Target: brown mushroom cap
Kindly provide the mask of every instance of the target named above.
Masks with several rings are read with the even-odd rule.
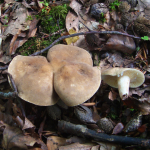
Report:
[[[75,64],[66,65],[59,69],[57,73],[55,73],[54,78],[54,87],[56,92],[64,103],[69,106],[75,106],[81,104],[93,96],[98,89],[100,85],[101,81],[101,76],[100,69],[96,68],[98,67],[93,67],[87,64],[83,63],[73,63]]]
[[[118,88],[118,78],[122,77],[123,76],[128,76],[130,79],[130,86],[128,87],[135,88],[141,85],[142,85],[145,80],[144,74],[140,71],[136,69],[128,68],[116,68],[118,67],[114,68],[108,69],[106,71],[102,72],[102,79],[109,85],[115,88]]]
[[[93,66],[93,62],[90,54],[85,50],[81,48],[75,46],[59,44],[57,45],[56,45],[49,49],[47,57],[48,61],[50,61],[52,66],[53,66],[54,72],[55,72],[63,66],[67,64],[69,64],[73,62],[79,62],[88,64],[92,66]]]
[[[8,68],[8,71],[12,76],[16,85],[18,92],[19,97],[31,103],[42,106],[46,106],[55,104],[57,101],[57,97],[55,91],[54,93],[53,84],[53,70],[49,63],[48,62],[45,57],[41,56],[22,56],[18,55],[13,59]]]

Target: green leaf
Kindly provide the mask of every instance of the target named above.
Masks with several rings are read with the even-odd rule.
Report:
[[[139,45],[136,49],[138,52],[140,49]]]
[[[147,36],[143,36],[145,37],[141,37],[141,39],[145,40],[149,40],[149,37]]]

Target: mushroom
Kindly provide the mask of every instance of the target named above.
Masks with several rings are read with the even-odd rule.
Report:
[[[54,76],[54,88],[56,92],[64,103],[68,106],[75,106],[81,104],[93,96],[98,89],[100,85],[101,81],[101,74],[100,69],[99,69],[96,67],[92,67],[91,65],[84,63],[74,63],[65,65],[57,71]]]
[[[51,66],[48,62],[45,57],[41,56],[24,56],[18,55],[12,60],[8,68],[8,73],[10,73],[11,74],[13,78],[18,91],[18,96],[24,100],[37,105],[43,106],[47,106],[52,105],[56,103],[58,99],[53,87],[53,70]]]
[[[116,68],[118,67],[114,68],[108,69],[103,72],[102,73],[102,78],[104,81],[105,82],[109,85],[115,88],[118,88],[119,92],[119,94],[122,100],[126,99],[128,97],[129,91],[129,87],[134,88],[138,87],[138,86],[142,85],[145,80],[144,74],[140,71],[136,69],[126,68]]]
[[[81,48],[75,46],[59,44],[57,45],[56,45],[49,49],[47,56],[48,61],[50,62],[54,70],[54,72],[55,72],[61,68],[63,66],[67,64],[70,64],[75,62],[79,62],[88,64],[92,66],[93,66],[93,63],[90,53],[89,53],[85,50]]]

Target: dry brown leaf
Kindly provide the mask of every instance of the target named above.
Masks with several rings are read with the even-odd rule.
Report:
[[[137,109],[139,112],[140,110],[143,115],[147,115],[150,114],[150,102],[149,104],[148,99],[144,98],[146,99],[138,99],[131,97],[130,96],[127,100],[123,101],[125,105],[126,105],[131,108]]]
[[[19,3],[16,3],[16,8],[12,15],[12,20],[9,21],[8,26],[5,30],[4,34],[6,37],[4,38],[5,42],[4,41],[5,45],[3,43],[3,50],[5,50],[7,54],[14,54],[17,48],[23,45],[28,39],[28,38],[36,36],[35,35],[37,30],[36,26],[39,20],[38,20],[30,14],[25,6]],[[27,20],[27,17],[31,15],[33,18],[33,20]],[[13,37],[9,36],[12,35],[13,35]],[[25,31],[30,30],[27,32]]]
[[[13,51],[13,47],[15,46],[13,46],[18,36],[21,32],[21,30],[19,28],[18,31],[16,35],[14,35],[10,43],[9,55],[11,55]]]
[[[70,4],[69,5],[76,13],[77,14],[78,14],[82,7],[81,3],[80,3],[76,0],[72,0]]]
[[[35,35],[37,30],[36,26],[39,21],[40,20],[38,20],[35,18],[34,18],[29,27],[29,31],[28,34],[22,31],[19,35],[17,35],[17,36],[17,40],[14,36],[14,40],[16,41],[13,41],[13,38],[10,44],[10,49],[9,47],[4,48],[4,46],[3,49],[5,49],[7,52],[9,48],[10,53],[13,54],[15,53],[16,49],[24,44],[28,39],[28,38],[36,36]],[[9,41],[6,41],[5,39],[5,46],[6,45],[9,45],[9,43]],[[20,37],[18,37],[18,36],[22,36]],[[8,42],[8,44],[6,44],[7,42]],[[23,37],[25,38],[22,38]]]
[[[33,147],[35,143],[36,143],[40,144],[42,149],[45,150],[47,150],[47,148],[45,144],[41,141],[30,136],[24,136],[22,132],[19,128],[7,125],[8,124],[4,124],[1,120],[0,125],[1,129],[3,127],[5,127],[3,133],[3,140],[2,142],[3,148],[8,149],[16,148],[16,149],[20,148],[18,149],[28,149],[28,146]]]
[[[122,147],[118,144],[113,144],[105,142],[97,142],[100,146],[100,150],[113,150],[111,149],[120,150],[121,148]]]
[[[100,146],[98,145],[94,146],[90,149],[93,150],[100,150]]]
[[[101,69],[103,71],[109,68],[116,67],[121,67],[130,68],[134,68],[136,66],[136,62],[135,60],[131,58],[127,59],[123,57],[122,57],[121,53],[114,51],[114,53],[107,52],[101,55],[100,61],[101,59],[99,66]]]
[[[5,123],[9,124],[10,125],[14,125],[15,123],[11,115],[0,112],[0,120],[4,122]]]
[[[47,144],[48,150],[54,150],[58,149],[58,145],[54,143],[51,139],[47,139]]]
[[[47,138],[47,144],[48,150],[55,150],[59,147],[57,146],[60,146],[66,145],[66,139],[61,137],[55,136],[51,136]]]
[[[111,90],[108,95],[108,98],[113,101],[117,98],[118,94],[119,93],[116,93],[113,89],[112,87]]]
[[[36,36],[35,35],[37,30],[37,26],[36,28],[38,21],[39,23],[39,19],[34,18],[31,23],[29,27],[29,32],[27,36],[28,38]]]
[[[64,146],[60,146],[59,149],[60,150],[92,150],[90,149],[94,146],[89,144],[90,145],[86,144],[83,144],[75,143],[73,144]]]
[[[11,61],[11,57],[10,56],[6,56],[5,54],[0,57],[0,62],[6,64]]]
[[[136,50],[136,46],[133,39],[126,36],[120,35],[111,35],[111,36],[106,43],[105,48],[104,46],[103,50],[117,50],[123,52],[123,53],[127,53],[131,54]]]
[[[30,25],[31,21],[26,21],[26,19],[29,15],[28,11],[22,4],[18,4],[18,6],[14,13],[13,12],[13,17],[11,21],[8,23],[8,27],[6,29],[4,33],[5,36],[9,36],[10,35],[8,34],[15,35],[18,33],[18,29],[23,30],[28,30],[28,26]]]
[[[70,11],[69,11],[66,17],[66,28],[69,33],[69,31],[70,29],[74,29],[77,33],[79,29],[78,28],[78,24],[79,20],[78,16],[74,13]]]
[[[8,4],[17,2],[14,0],[5,0],[5,2]]]

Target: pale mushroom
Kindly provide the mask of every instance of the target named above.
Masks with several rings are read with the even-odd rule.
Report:
[[[53,85],[53,70],[51,66],[48,62],[45,57],[41,56],[24,56],[18,55],[12,60],[8,68],[8,73],[10,73],[11,74],[13,78],[18,91],[18,96],[24,100],[37,105],[43,106],[47,106],[52,105],[56,103],[58,99],[56,93],[54,92]]]
[[[142,85],[145,80],[144,74],[140,71],[136,69],[126,68],[116,68],[118,67],[114,68],[108,69],[103,72],[102,73],[102,78],[104,81],[106,83],[111,86],[115,88],[118,88],[119,92],[119,94],[122,100],[126,99],[128,97],[129,91],[129,87],[134,88],[138,87],[138,86]]]
[[[81,104],[89,99],[95,94],[99,87],[101,82],[101,74],[100,69],[96,68],[98,67],[93,67],[87,64],[83,63],[75,63],[73,64],[65,65],[57,71],[54,76],[54,88],[56,92],[64,103],[68,106],[75,106]]]
[[[89,53],[85,50],[81,48],[75,46],[59,44],[57,45],[56,45],[49,49],[47,56],[48,61],[50,62],[53,67],[54,71],[55,72],[63,66],[67,64],[70,64],[76,62],[78,63],[79,62],[88,64],[92,66],[93,66],[93,63],[90,53]]]

